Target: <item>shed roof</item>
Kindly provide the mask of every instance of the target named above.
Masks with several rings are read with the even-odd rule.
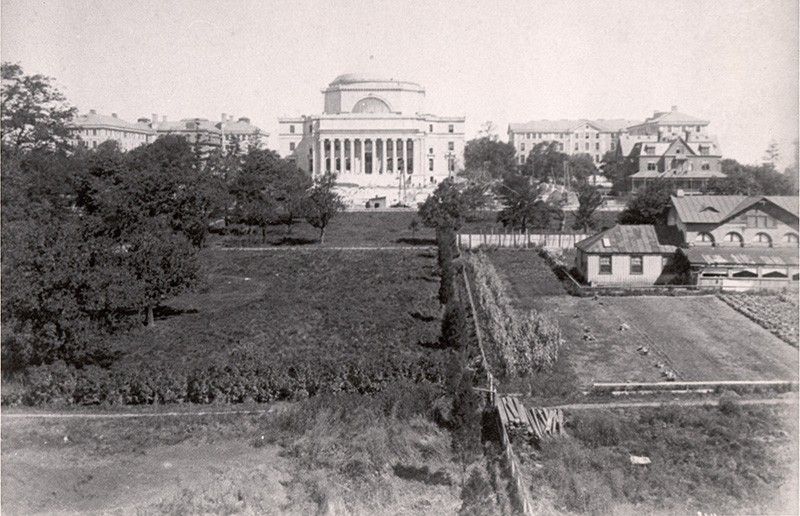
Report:
[[[575,247],[587,253],[602,254],[672,254],[681,242],[681,232],[673,226],[633,225],[617,225],[609,229],[603,231],[576,243]]]
[[[796,248],[746,248],[734,247],[730,248],[718,247],[694,247],[681,250],[692,265],[701,265],[705,266],[714,265],[737,266],[779,266],[796,265],[800,262]]]

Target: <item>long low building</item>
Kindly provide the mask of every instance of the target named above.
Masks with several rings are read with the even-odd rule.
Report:
[[[748,290],[758,288],[769,288],[780,289],[792,285],[796,287],[800,276],[800,272],[797,248],[725,248],[691,247],[679,250],[689,261],[691,273],[691,283],[706,287],[716,287],[728,290]]]

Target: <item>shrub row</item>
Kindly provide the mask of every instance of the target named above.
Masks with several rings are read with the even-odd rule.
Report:
[[[60,362],[30,368],[23,380],[22,388],[3,394],[2,405],[75,404],[79,405],[108,404],[140,405],[178,403],[240,403],[246,401],[265,402],[302,399],[319,394],[341,392],[367,394],[378,392],[391,383],[401,380],[436,383],[441,383],[449,355],[445,353],[433,353],[422,357],[394,357],[390,360],[334,360],[312,363],[289,359],[278,359],[272,362],[248,360],[234,361],[231,365],[198,369],[185,374],[173,371],[167,367],[135,370],[109,370],[92,366],[77,369]]]
[[[505,376],[523,376],[536,371],[550,368],[556,361],[558,352],[562,339],[558,324],[534,310],[526,314],[513,309],[506,291],[505,285],[488,259],[483,253],[471,254],[467,260],[472,270],[475,286],[476,300],[485,320],[494,356],[497,358]]]

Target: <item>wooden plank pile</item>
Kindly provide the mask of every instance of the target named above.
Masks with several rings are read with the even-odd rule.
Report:
[[[520,401],[513,397],[497,397],[497,409],[501,423],[506,430],[510,439],[520,438],[538,443],[547,436],[564,435],[564,418],[562,409],[538,408],[525,408]]]

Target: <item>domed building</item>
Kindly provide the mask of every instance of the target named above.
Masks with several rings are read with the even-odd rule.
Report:
[[[356,208],[361,198],[386,197],[387,204],[412,202],[418,193],[427,192],[442,180],[454,174],[463,164],[465,118],[461,116],[445,117],[424,113],[425,89],[417,83],[374,75],[349,73],[338,76],[323,90],[324,108],[322,115],[279,118],[279,153],[294,160],[300,168],[317,176],[331,171],[337,175],[337,183]]]

